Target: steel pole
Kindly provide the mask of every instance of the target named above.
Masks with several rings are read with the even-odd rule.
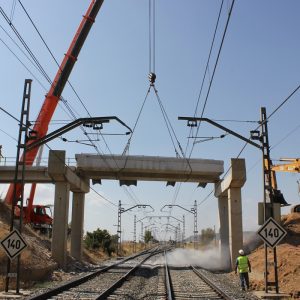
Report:
[[[136,215],[134,215],[134,234],[133,247],[133,251],[135,254],[136,250]]]
[[[119,200],[118,211],[118,223],[117,227],[118,241],[117,251],[117,255],[120,255],[121,249],[121,200]]]
[[[194,249],[198,248],[196,247],[197,237],[198,230],[197,229],[197,202],[195,199],[194,204]]]

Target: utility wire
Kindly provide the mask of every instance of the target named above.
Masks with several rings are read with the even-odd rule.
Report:
[[[211,88],[214,78],[216,70],[219,60],[221,52],[224,42],[228,27],[230,19],[231,19],[232,11],[234,6],[235,0],[233,0],[228,15],[225,27],[222,38],[220,46],[218,52],[214,67],[211,79],[209,83],[208,91],[207,92],[202,110],[201,115],[201,117],[203,117],[210,93]],[[197,126],[196,135],[197,137],[200,128],[201,122],[200,122],[198,128]],[[194,144],[193,144],[189,157],[191,157],[194,148]]]
[[[276,113],[277,113],[280,108],[282,108],[283,105],[287,103],[287,101],[289,101],[296,92],[300,89],[300,85],[298,85],[286,98],[281,102],[283,103],[280,103],[276,109],[268,116],[267,120],[268,120]]]
[[[205,70],[203,76],[199,93],[194,113],[194,118],[197,114],[198,108],[204,85],[205,80],[207,75],[209,71],[209,65],[213,48],[214,46],[216,34],[218,29],[219,25],[220,18],[223,6],[224,0],[222,0],[218,15],[213,36],[207,60]],[[185,149],[185,153],[186,153],[189,146],[190,141],[188,141]],[[189,135],[191,135],[193,128],[190,128],[190,132]]]
[[[210,60],[211,56],[215,41],[216,35],[218,28],[221,14],[223,6],[224,0],[222,0],[218,15],[216,24],[214,32],[213,37],[210,48],[206,65],[202,81],[199,94],[198,97],[195,109],[194,116],[194,118],[197,114],[199,104],[202,93],[203,88],[206,76],[207,72],[208,74]]]
[[[209,65],[213,48],[214,46],[216,35],[219,25],[220,18],[223,6],[224,1],[222,0],[221,5],[219,10],[214,32],[213,37],[210,48],[204,73],[201,84],[200,90],[197,101],[194,114],[194,118],[197,114],[198,108],[204,85],[205,79],[209,71]],[[214,76],[216,68],[222,47],[227,29],[231,14],[234,2],[234,0],[233,1],[231,7],[231,9],[228,15],[227,21],[223,34],[223,36],[221,44],[219,48],[217,59],[215,63],[215,65],[213,75]],[[204,105],[202,111],[202,116],[203,114],[205,109],[209,94],[210,88],[213,80],[213,76],[211,79],[210,77],[210,83],[208,91],[206,97]],[[178,197],[181,187],[182,183],[181,182],[175,192],[172,203],[174,204],[176,201]],[[190,153],[189,157],[190,159],[195,145],[195,143],[193,143]],[[185,150],[185,154],[186,153],[190,142],[190,140],[188,140]],[[198,135],[200,124],[199,125],[198,129],[196,132],[196,136]],[[193,129],[191,127],[189,135],[191,135]]]
[[[3,44],[13,55],[23,66],[31,75],[39,84],[44,90],[48,90],[46,88],[39,80],[30,70],[22,61],[13,51],[0,37],[0,40]]]
[[[0,110],[2,110],[2,111],[13,119],[17,121],[18,122],[20,121],[6,110],[0,106]]]
[[[54,60],[56,64],[60,69],[61,71],[60,65],[58,61],[55,57],[53,53],[43,37],[35,24],[30,16],[28,12],[20,0],[18,0],[21,6],[31,23],[35,29],[37,33],[53,59]],[[86,106],[75,89],[74,87],[68,79],[68,83],[75,94],[77,98],[80,102],[87,113],[90,117],[92,117],[91,116]]]
[[[33,60],[45,78],[50,84],[52,83],[50,78],[47,74],[43,67],[41,65],[36,57],[20,34],[10,20],[0,5],[0,12],[8,24],[14,32],[19,40],[22,44]]]
[[[0,131],[4,133],[6,135],[13,139],[15,141],[19,141],[11,135],[5,131],[1,129],[0,130]]]

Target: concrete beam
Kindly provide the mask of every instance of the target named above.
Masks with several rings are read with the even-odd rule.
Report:
[[[85,192],[85,193],[89,192],[89,186],[88,182],[80,177],[76,173],[76,167],[68,167],[64,166],[63,174],[49,174],[48,167],[36,166],[26,166],[24,179],[25,183],[42,183],[46,184],[47,183],[62,182],[66,181],[70,183],[70,188],[72,192]],[[10,183],[14,181],[15,171],[15,166],[2,166],[0,169],[0,183]],[[23,170],[19,170],[18,179],[21,180],[22,176],[21,171]]]
[[[25,173],[25,177],[24,179],[25,183],[51,183],[54,181],[49,177],[48,173],[47,168],[48,167],[26,166]],[[1,166],[0,169],[0,183],[10,183],[14,181],[15,171],[15,166]],[[22,170],[19,170],[18,175],[18,179],[21,180],[22,176]]]
[[[227,176],[221,181],[215,184],[215,195],[217,198],[220,197],[227,196],[227,192],[229,188],[242,188],[246,181],[246,172],[245,159],[233,159],[232,157],[231,162],[231,167],[229,172]]]
[[[214,183],[219,181],[219,177],[223,172],[223,161],[203,159],[189,159],[169,157],[139,156],[96,155],[85,154],[79,154],[75,155],[77,163],[77,172],[85,177],[93,179],[139,180],[158,181],[192,182],[203,183]]]

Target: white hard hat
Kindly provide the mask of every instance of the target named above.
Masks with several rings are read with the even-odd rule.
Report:
[[[240,255],[244,255],[244,251],[241,249],[238,251]]]

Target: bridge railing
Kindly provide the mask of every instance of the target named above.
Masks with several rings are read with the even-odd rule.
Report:
[[[0,160],[0,166],[14,166],[16,163],[16,157],[10,157],[6,156],[2,157],[1,155]],[[66,165],[71,166],[76,166],[76,160],[77,159],[69,157],[71,158],[66,158]],[[46,157],[41,159],[40,166],[48,166],[48,157]]]

